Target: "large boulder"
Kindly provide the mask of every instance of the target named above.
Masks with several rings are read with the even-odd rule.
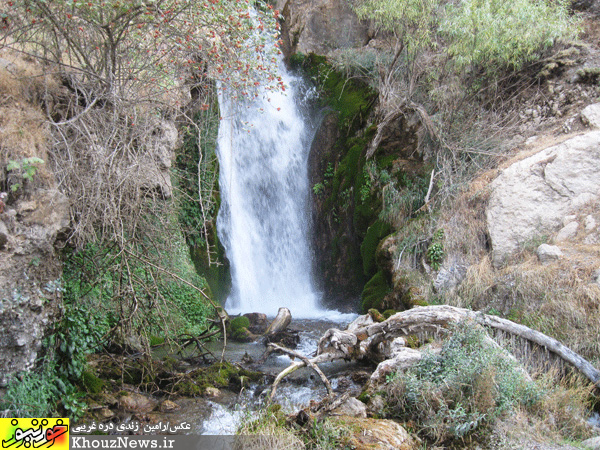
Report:
[[[492,191],[486,212],[487,222],[493,253],[493,262],[496,267],[501,265],[526,243],[559,230],[563,225],[565,216],[576,212],[586,204],[600,199],[600,178],[598,169],[600,165],[600,131],[593,131],[567,140],[514,163],[504,170],[491,184]]]
[[[282,6],[284,19],[282,30],[283,48],[287,56],[297,52],[308,54],[313,53],[325,55],[332,50],[365,46],[369,40],[369,29],[367,24],[360,21],[350,7],[350,3],[344,0],[289,0],[284,3],[280,1],[278,5]]]

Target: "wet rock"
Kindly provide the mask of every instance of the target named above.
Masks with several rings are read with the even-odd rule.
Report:
[[[367,418],[367,408],[365,404],[359,400],[353,397],[350,397],[343,403],[337,408],[332,411],[330,415],[345,416],[363,418]]]
[[[152,399],[141,394],[131,392],[133,393],[127,393],[120,397],[118,401],[119,408],[123,410],[128,411],[139,413],[146,413],[152,411],[156,407],[157,403],[156,401]]]
[[[248,330],[252,333],[256,335],[261,335],[265,333],[268,328],[269,324],[266,314],[260,313],[247,313],[243,315],[249,320]]]
[[[562,252],[559,247],[553,245],[545,244],[541,244],[538,248],[536,252],[539,260],[541,264],[547,264],[559,259],[563,256]]]
[[[267,343],[275,343],[291,349],[296,348],[300,341],[300,337],[298,331],[286,330],[277,333],[266,336],[265,341]]]
[[[216,398],[220,396],[221,395],[221,391],[217,388],[213,387],[208,386],[210,387],[206,387],[204,391],[204,396],[210,398]]]

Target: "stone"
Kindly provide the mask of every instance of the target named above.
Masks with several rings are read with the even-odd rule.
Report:
[[[422,352],[410,348],[404,347],[391,358],[381,362],[371,376],[370,383],[376,385],[383,383],[388,375],[394,372],[407,369],[415,364],[422,359]]]
[[[47,329],[60,315],[60,307],[62,303],[62,291],[59,286],[62,269],[57,249],[61,245],[58,236],[68,230],[70,224],[69,201],[65,196],[50,186],[46,188],[38,188],[21,197],[2,214],[2,231],[7,239],[0,253],[0,336],[0,386],[6,385],[15,373],[29,370],[35,366],[43,337],[47,334]]]
[[[159,411],[164,413],[167,412],[172,412],[180,409],[180,406],[174,402],[169,400],[165,400],[160,403],[159,407]]]
[[[499,267],[525,243],[540,235],[555,233],[562,225],[562,221],[565,216],[576,212],[587,203],[600,199],[600,179],[597,168],[600,167],[600,131],[593,131],[569,139],[559,144],[540,151],[507,167],[490,185],[491,193],[486,212],[486,219],[492,247],[492,260],[495,267]]]
[[[151,191],[159,192],[162,198],[168,199],[171,198],[173,189],[170,172],[174,151],[177,147],[179,142],[179,136],[176,125],[170,121],[162,120],[157,120],[152,129],[144,134],[146,151],[137,168],[137,175],[142,186]]]
[[[463,281],[466,276],[467,270],[467,266],[459,261],[455,261],[453,262],[447,262],[442,265],[435,278],[433,284],[436,292],[450,291],[456,287]]]
[[[536,252],[539,260],[542,264],[547,264],[559,259],[563,256],[562,252],[559,247],[547,244],[541,244],[538,248]]]
[[[353,397],[350,397],[343,403],[337,408],[330,412],[332,415],[343,416],[356,417],[367,418],[367,408],[365,404],[359,400]]]
[[[402,426],[392,420],[382,419],[343,417],[333,418],[333,421],[338,420],[343,423],[345,429],[351,430],[350,443],[350,447],[359,450],[417,450],[421,448],[421,443],[410,435]]]
[[[596,221],[592,215],[589,215],[585,217],[584,223],[585,231],[589,233],[595,229],[597,225]]]
[[[365,46],[369,40],[369,28],[367,23],[360,21],[346,0],[290,0],[285,3],[282,13],[284,17],[282,28],[283,51],[288,56],[297,52],[306,54],[313,53],[324,55],[334,49],[340,49],[357,48]]]
[[[600,128],[600,103],[596,103],[586,106],[581,112],[581,119],[584,124],[591,128]]]
[[[575,237],[577,233],[579,226],[579,222],[573,221],[564,226],[557,234],[554,240],[556,242],[560,242],[569,240]]]
[[[583,448],[590,450],[600,450],[600,436],[598,436],[588,439],[587,439],[581,442]]]
[[[119,408],[123,410],[128,411],[139,413],[146,413],[152,411],[156,406],[157,402],[154,400],[141,394],[133,392],[125,394],[119,398],[118,402]]]
[[[596,284],[600,285],[600,268],[598,269],[596,269],[593,274],[593,279]]]
[[[247,313],[242,316],[247,317],[250,323],[248,327],[247,327],[250,332],[256,335],[260,335],[265,333],[269,325],[269,322],[266,314],[260,313]]]
[[[220,396],[221,394],[221,392],[218,388],[209,386],[210,387],[206,387],[204,391],[204,396],[210,398],[216,398]]]

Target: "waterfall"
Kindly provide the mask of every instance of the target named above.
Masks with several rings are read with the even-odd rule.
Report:
[[[286,87],[285,92],[264,92],[262,96],[254,101],[233,100],[221,91],[219,98],[222,119],[219,129],[217,150],[220,167],[221,206],[217,220],[218,233],[231,267],[232,290],[225,304],[227,310],[234,313],[261,312],[271,316],[275,315],[280,307],[288,307],[295,318],[320,317],[319,295],[315,290],[311,276],[312,265],[309,244],[309,194],[307,160],[313,133],[304,121],[297,103],[298,81],[281,66],[280,70]]]

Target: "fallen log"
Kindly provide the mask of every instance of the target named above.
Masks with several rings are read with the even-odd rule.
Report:
[[[542,347],[577,369],[591,381],[596,387],[600,389],[600,371],[584,358],[555,339],[530,328],[505,319],[461,308],[444,305],[433,305],[424,307],[418,307],[398,313],[379,323],[368,323],[362,315],[344,331],[333,329],[328,330],[319,342],[317,356],[306,361],[315,365],[328,361],[343,359],[363,359],[377,353],[377,347],[381,342],[404,336],[426,334],[443,335],[447,333],[449,325],[458,323],[465,320],[470,320],[487,328],[501,331]],[[274,383],[274,388],[286,376],[308,363],[303,361],[295,362],[279,374]]]

